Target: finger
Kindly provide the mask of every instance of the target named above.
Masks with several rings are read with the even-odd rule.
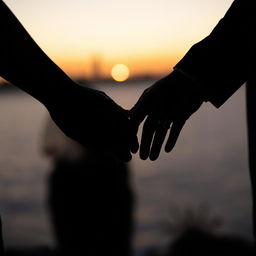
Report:
[[[148,113],[148,109],[147,102],[145,95],[146,93],[144,92],[139,99],[135,105],[130,111],[129,113],[130,117],[130,119],[133,125],[137,128],[144,119]]]
[[[131,152],[135,154],[135,152],[136,154],[139,148],[139,144],[137,136],[135,135],[136,136],[132,136],[131,141]]]
[[[132,140],[131,147],[131,152],[136,154],[139,148],[139,143],[137,137],[138,130],[141,123],[145,118],[148,113],[148,111],[144,104],[141,100],[139,100],[140,102],[138,103],[130,110],[129,115],[132,128],[132,133],[135,139]]]
[[[145,160],[148,158],[149,154],[150,148],[152,141],[154,133],[157,127],[157,121],[155,118],[149,117],[148,117],[145,122],[143,126],[142,136],[141,140],[140,151],[140,155],[141,159]]]
[[[170,152],[172,150],[176,143],[180,133],[185,123],[185,121],[181,120],[183,121],[177,121],[173,122],[172,126],[170,130],[169,136],[166,144],[165,149],[166,152]]]
[[[131,142],[131,152],[135,154],[135,152],[136,154],[139,148],[139,144],[137,136],[138,128],[140,128],[131,123],[131,135],[132,133]]]
[[[157,159],[159,155],[165,138],[168,130],[169,128],[169,122],[168,125],[162,125],[158,126],[158,127],[155,133],[153,141],[151,148],[150,155],[150,160],[154,161],[155,160]]]

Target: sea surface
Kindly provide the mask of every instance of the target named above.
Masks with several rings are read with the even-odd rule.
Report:
[[[221,108],[217,109],[209,103],[205,103],[199,111],[187,122],[173,151],[168,154],[163,151],[157,161],[142,161],[135,155],[130,164],[133,185],[136,196],[134,246],[137,252],[156,247],[161,247],[183,227],[189,218],[201,225],[206,226],[210,229],[217,228],[219,232],[241,236],[247,239],[252,239],[251,206],[250,185],[247,160],[247,144],[244,87],[230,98]],[[44,107],[31,97],[19,91],[7,92],[0,92],[0,210],[4,226],[4,239],[7,247],[33,247],[44,245],[51,247],[55,244],[49,219],[46,201],[47,195],[47,181],[51,164],[49,160],[42,153],[42,135],[48,115]],[[103,90],[121,105],[129,109],[136,101],[145,88],[150,85],[152,80],[138,83],[117,83],[112,85],[96,84],[96,88]],[[218,219],[219,227],[213,227],[217,222]]]

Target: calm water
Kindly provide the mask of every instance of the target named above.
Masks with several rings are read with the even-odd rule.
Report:
[[[251,239],[251,202],[248,172],[244,96],[244,90],[240,89],[219,111],[209,104],[205,104],[198,113],[194,115],[186,125],[175,148],[171,154],[162,153],[161,157],[155,162],[140,160],[136,155],[130,164],[133,179],[133,183],[137,197],[136,206],[136,226],[135,247],[139,249],[158,246],[165,242],[166,235],[164,225],[168,221],[172,221],[176,228],[182,225],[183,216],[189,209],[199,215],[198,220],[206,219],[209,226],[214,216],[223,220],[219,231],[241,235]],[[47,114],[44,108],[29,96],[19,92],[13,93],[0,93],[0,210],[4,224],[4,238],[7,246],[21,246],[54,245],[47,213],[46,200],[47,191],[46,187],[50,164],[40,151],[41,137]],[[129,84],[115,85],[111,87],[99,84],[98,87],[106,92],[124,107],[130,108],[146,86],[150,84],[145,82],[140,84]]]

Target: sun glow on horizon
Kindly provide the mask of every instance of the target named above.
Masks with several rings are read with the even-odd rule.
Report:
[[[126,65],[122,64],[117,64],[115,65],[114,65],[111,71],[111,75],[114,80],[118,82],[122,82],[126,81],[129,77],[130,73],[129,69]]]
[[[109,78],[111,69],[114,64],[125,62],[132,76],[140,74],[165,74],[182,58],[192,45],[208,35],[228,8],[233,0],[175,0],[171,1],[165,0],[153,1],[143,0],[139,1],[135,0],[126,1],[114,0],[103,1],[99,0],[89,1],[77,0],[75,5],[72,1],[64,0],[46,0],[42,1],[24,0],[4,0],[32,37],[49,57],[66,72],[70,75],[77,76],[93,77],[94,73],[91,57],[97,54],[104,57],[100,64],[101,76]]]

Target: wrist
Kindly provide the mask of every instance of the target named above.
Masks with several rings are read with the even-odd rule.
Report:
[[[184,84],[186,88],[185,89],[189,91],[194,95],[198,96],[197,97],[203,101],[207,101],[205,96],[201,88],[201,87],[194,78],[182,70],[181,69],[175,68],[173,72],[171,73],[173,73],[181,79],[183,80],[182,84]]]
[[[63,76],[65,77],[51,77],[51,79],[47,81],[41,81],[39,87],[43,89],[39,91],[39,94],[34,98],[37,98],[46,108],[50,108],[55,105],[56,105],[57,102],[63,102],[67,100],[68,96],[72,97],[72,92],[78,85],[71,79],[67,76]]]

